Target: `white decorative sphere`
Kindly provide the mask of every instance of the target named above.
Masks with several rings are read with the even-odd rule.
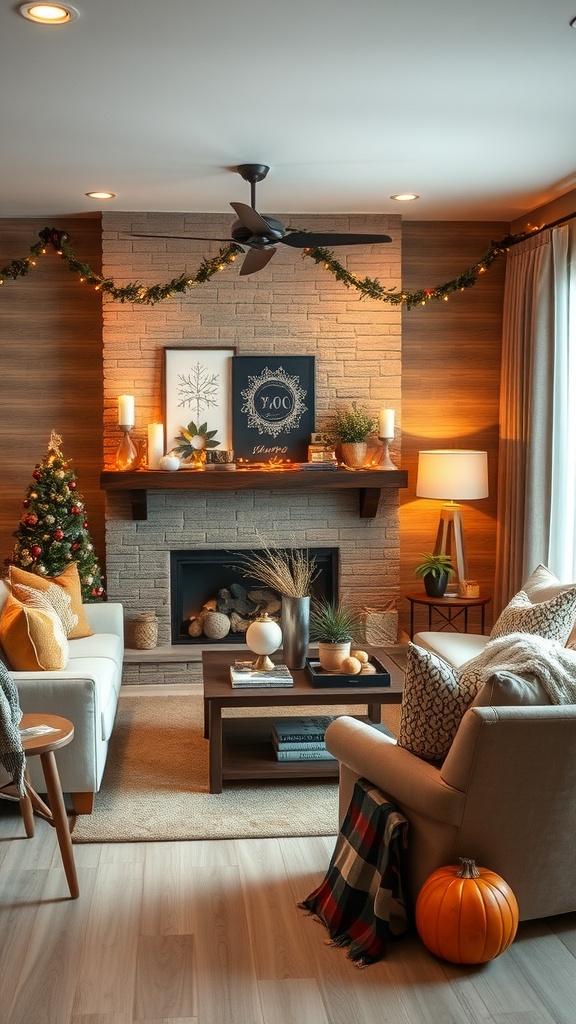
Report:
[[[281,646],[282,640],[282,632],[279,625],[265,613],[258,619],[251,623],[246,632],[246,642],[248,647],[255,653],[259,655],[268,655],[274,652]]]
[[[179,469],[180,465],[180,461],[179,457],[171,455],[166,455],[160,458],[159,463],[161,469],[167,471],[175,471]]]

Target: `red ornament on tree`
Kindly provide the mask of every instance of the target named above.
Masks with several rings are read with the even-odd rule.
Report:
[[[77,483],[76,485],[76,481],[72,480],[69,483],[69,488],[73,490],[76,489]]]
[[[80,512],[79,508],[75,505],[71,507],[71,514],[76,515],[78,515]]]
[[[24,522],[26,526],[32,527],[36,526],[38,522],[38,517],[34,514],[30,514],[24,517]]]
[[[22,503],[22,506],[27,509],[28,508],[30,507],[30,502],[28,499],[24,499]]]
[[[30,550],[34,558],[38,558],[41,554],[42,553],[42,549],[37,545],[33,545]]]
[[[55,540],[59,541],[63,539],[64,535],[63,531],[61,529],[57,529],[54,533],[53,535]]]
[[[88,523],[86,519],[83,523],[83,528],[86,529],[88,528]]]
[[[33,478],[38,481],[42,478],[42,476],[41,472],[37,469],[35,469],[32,474]]]

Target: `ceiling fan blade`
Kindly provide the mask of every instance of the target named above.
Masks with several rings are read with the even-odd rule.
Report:
[[[264,268],[268,263],[276,251],[275,247],[265,249],[250,249],[247,253],[243,261],[239,276],[243,276],[254,273]]]
[[[358,245],[363,244],[367,245],[391,242],[391,237],[387,235],[369,234],[360,234],[301,232],[289,232],[277,241],[296,248],[325,247],[348,245]]]
[[[233,240],[229,238],[213,238],[186,235],[187,236],[173,235],[152,234],[134,233],[129,233],[129,237],[155,238],[164,239],[189,240],[210,241],[229,243]]]
[[[235,211],[242,225],[254,235],[269,235],[270,228],[267,222],[251,207],[246,204],[240,203],[232,203],[230,204]]]

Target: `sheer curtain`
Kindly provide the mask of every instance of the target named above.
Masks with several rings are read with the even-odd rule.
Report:
[[[544,563],[565,582],[576,580],[576,254],[576,226],[573,222],[537,235],[512,248],[508,255],[504,304],[500,423],[497,565],[495,613],[503,607],[539,562]]]

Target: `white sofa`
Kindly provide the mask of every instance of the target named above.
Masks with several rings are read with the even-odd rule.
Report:
[[[75,730],[74,741],[56,754],[63,792],[70,794],[75,813],[91,813],[95,796],[100,787],[106,761],[108,746],[114,724],[122,677],[124,648],[123,609],[120,603],[103,602],[83,605],[90,628],[94,631],[92,636],[69,640],[69,662],[63,671],[13,672],[6,658],[0,653],[18,688],[20,703],[24,713],[42,713],[59,715],[72,721]],[[45,785],[39,759],[33,758],[29,765],[31,784],[39,791],[44,791]],[[0,581],[0,611],[9,593],[4,583]]]

